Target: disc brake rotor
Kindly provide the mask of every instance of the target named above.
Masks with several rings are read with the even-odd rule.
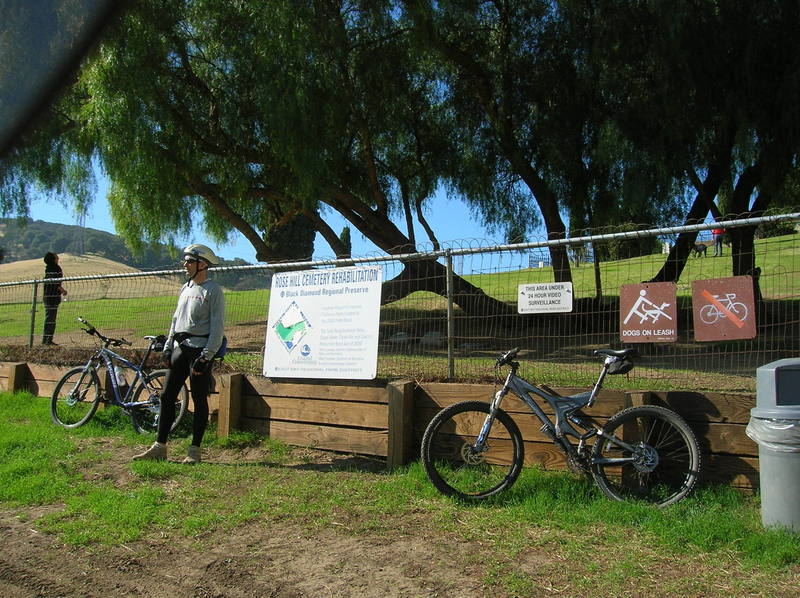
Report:
[[[641,443],[636,447],[636,451],[633,456],[634,458],[633,463],[636,470],[643,473],[649,473],[655,470],[659,463],[659,459],[658,452],[651,446]]]
[[[466,442],[461,449],[461,457],[464,462],[470,465],[475,465],[483,463],[485,459],[484,453],[479,451],[472,445]]]

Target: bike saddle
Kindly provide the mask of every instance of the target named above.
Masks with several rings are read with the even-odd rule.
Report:
[[[634,348],[630,348],[628,349],[617,350],[609,349],[598,349],[593,352],[597,355],[597,354],[622,358],[630,357],[634,356],[638,354],[638,350]]]

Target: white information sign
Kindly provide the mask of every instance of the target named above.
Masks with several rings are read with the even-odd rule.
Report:
[[[368,266],[275,273],[272,280],[263,368],[264,376],[271,377],[352,379],[374,379],[377,372],[377,358],[382,271],[380,266]]]
[[[571,312],[573,308],[573,289],[571,281],[561,283],[548,283],[522,284],[518,286],[518,313],[522,314],[531,313],[548,313]]]

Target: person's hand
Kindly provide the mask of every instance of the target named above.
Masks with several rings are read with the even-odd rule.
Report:
[[[162,353],[162,357],[167,366],[171,366],[172,349],[164,349]]]
[[[195,375],[201,375],[206,373],[210,365],[210,360],[200,357],[193,362],[192,367],[192,373]]]

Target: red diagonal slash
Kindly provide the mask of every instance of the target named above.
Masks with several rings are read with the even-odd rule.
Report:
[[[721,311],[739,328],[745,327],[745,323],[741,320],[719,301],[707,290],[702,290],[701,295]]]

